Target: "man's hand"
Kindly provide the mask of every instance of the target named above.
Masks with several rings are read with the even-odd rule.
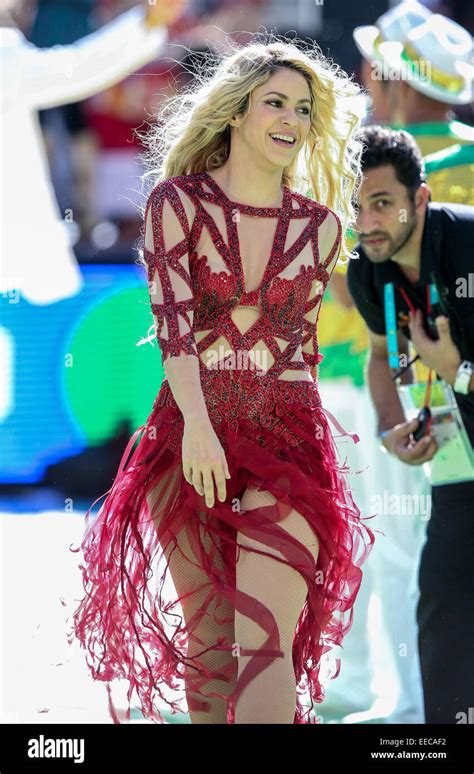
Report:
[[[188,4],[188,0],[155,0],[155,3],[151,0],[142,0],[146,11],[145,22],[146,26],[153,27],[169,26],[175,23],[182,14]]]
[[[434,437],[430,435],[424,436],[416,443],[411,434],[417,429],[419,423],[417,419],[408,422],[400,423],[390,430],[384,437],[382,442],[387,451],[397,457],[402,461],[411,465],[420,465],[432,459],[438,449],[437,443]]]
[[[421,360],[428,368],[432,369],[437,373],[448,383],[452,386],[455,380],[457,370],[462,360],[459,350],[453,341],[450,334],[449,321],[446,317],[440,316],[436,318],[439,341],[433,341],[426,333],[423,326],[423,315],[421,310],[417,309],[414,316],[410,310],[410,318],[409,327],[414,347],[419,355]]]

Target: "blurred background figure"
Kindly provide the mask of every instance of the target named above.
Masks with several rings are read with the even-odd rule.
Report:
[[[73,202],[66,202],[66,193],[61,198],[62,211],[58,212],[44,156],[44,147],[40,137],[37,110],[77,101],[111,85],[156,56],[167,39],[165,23],[174,20],[184,6],[184,0],[162,0],[159,14],[154,6],[136,6],[114,21],[76,43],[48,48],[39,48],[28,42],[18,26],[15,14],[16,0],[0,0],[0,51],[3,80],[1,103],[3,132],[2,149],[1,215],[2,219],[1,245],[2,249],[1,290],[19,292],[31,302],[39,304],[52,302],[76,294],[81,285],[81,277],[70,244],[74,239],[75,216]],[[51,29],[63,30],[65,38],[73,36],[72,27],[83,15],[73,18],[69,12],[57,19],[58,26]],[[87,16],[81,26],[87,32]],[[39,38],[45,33],[38,27]],[[81,115],[76,108],[76,120]]]
[[[389,86],[390,120],[396,129],[405,128],[413,135],[423,155],[440,150],[454,143],[474,142],[474,134],[471,127],[460,121],[453,120],[452,110],[457,106],[468,105],[473,100],[472,85],[473,72],[472,57],[473,46],[471,34],[455,22],[439,14],[431,14],[424,22],[407,33],[401,42],[382,42],[379,47],[385,67],[393,74]]]
[[[355,27],[353,34],[354,41],[362,57],[361,64],[361,79],[363,84],[369,91],[371,103],[371,109],[370,116],[371,122],[381,124],[388,123],[391,119],[391,102],[389,92],[390,79],[384,77],[383,66],[383,59],[379,50],[380,44],[386,41],[397,42],[401,43],[410,31],[425,21],[431,14],[427,7],[413,0],[408,2],[402,2],[381,16],[374,24],[362,25]]]
[[[60,105],[46,110],[39,110],[39,119],[47,152],[52,181],[60,211],[72,208],[76,222],[79,226],[81,235],[84,233],[90,218],[91,203],[90,178],[97,151],[94,134],[88,128],[83,111],[84,101]],[[58,44],[69,45],[93,32],[96,26],[94,18],[95,6],[94,0],[79,0],[73,3],[58,4],[56,0],[37,0],[37,12],[27,38],[39,48],[47,48]]]

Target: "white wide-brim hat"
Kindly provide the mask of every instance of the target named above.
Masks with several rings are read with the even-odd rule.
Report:
[[[470,103],[473,99],[473,78],[474,68],[472,63],[473,49],[473,39],[469,32],[452,20],[439,14],[431,14],[427,20],[410,31],[402,42],[388,41],[381,43],[378,49],[383,61],[384,75],[388,80],[402,79],[408,82],[412,88],[425,95],[442,102],[458,105]]]
[[[431,15],[431,11],[415,0],[406,0],[388,11],[376,20],[375,25],[367,25],[356,27],[353,32],[354,41],[360,53],[370,63],[383,61],[378,49],[381,43],[388,41],[394,41],[403,42],[409,32],[415,27],[422,23]]]

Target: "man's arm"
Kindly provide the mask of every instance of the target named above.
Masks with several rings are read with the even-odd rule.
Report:
[[[435,439],[429,435],[424,437],[417,442],[411,440],[412,434],[418,426],[418,420],[406,421],[403,410],[388,363],[388,350],[386,336],[375,334],[369,329],[370,348],[366,372],[366,377],[371,395],[378,416],[377,433],[388,431],[383,440],[383,445],[385,449],[405,463],[413,465],[419,465],[432,459],[438,448]],[[399,351],[408,355],[408,342],[399,331],[397,332]],[[413,383],[413,374],[411,368],[406,370],[401,378],[402,383]]]
[[[447,383],[454,387],[457,371],[463,360],[460,356],[458,363],[446,370],[442,378],[444,378]],[[470,392],[474,392],[474,372],[470,379],[468,391]]]
[[[367,296],[367,278],[363,276],[357,261],[351,261],[348,267],[348,278],[349,288],[354,301],[368,328],[369,338],[369,353],[365,376],[377,414],[377,432],[387,431],[382,442],[385,449],[405,463],[412,465],[419,465],[431,459],[437,451],[437,442],[430,434],[415,442],[412,435],[419,425],[418,419],[406,422],[403,410],[388,362],[388,349],[386,336],[381,333],[374,333],[372,328],[383,329],[383,315],[375,299]],[[408,354],[408,340],[397,330],[398,347],[401,354]],[[413,383],[412,368],[406,370],[400,379],[402,383]]]
[[[368,329],[369,337],[369,350],[368,359],[366,364],[365,377],[368,384],[372,400],[377,413],[377,433],[390,429],[400,423],[405,422],[405,417],[388,362],[388,348],[386,336],[377,334]],[[408,355],[408,343],[404,336],[398,331],[398,344],[400,353]],[[401,383],[413,383],[413,375],[410,367],[402,376]]]

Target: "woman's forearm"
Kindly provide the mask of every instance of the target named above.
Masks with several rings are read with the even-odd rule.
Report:
[[[196,356],[182,353],[178,356],[168,357],[164,363],[165,374],[174,398],[182,414],[185,421],[201,420],[210,422],[210,420],[201,385],[199,360]]]

